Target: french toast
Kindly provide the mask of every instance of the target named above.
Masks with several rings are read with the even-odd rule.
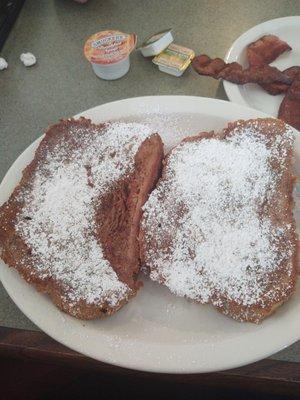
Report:
[[[297,250],[298,240],[293,212],[293,189],[296,181],[292,171],[293,163],[293,132],[283,121],[267,118],[230,123],[221,133],[205,132],[185,139],[168,154],[164,161],[162,176],[143,208],[140,233],[140,246],[142,267],[149,275],[151,279],[165,285],[175,294],[203,304],[210,303],[220,311],[236,320],[259,323],[292,295],[295,290],[297,278]]]
[[[75,317],[83,319],[92,319],[112,314],[136,294],[140,286],[137,276],[140,267],[139,256],[138,233],[142,205],[155,185],[160,173],[163,154],[163,146],[159,135],[152,133],[149,128],[141,124],[120,122],[95,125],[87,118],[64,120],[50,127],[38,147],[33,160],[23,171],[22,179],[8,200],[0,209],[0,239],[1,257],[10,267],[14,267],[27,282],[33,285],[41,292],[48,294],[57,307]]]

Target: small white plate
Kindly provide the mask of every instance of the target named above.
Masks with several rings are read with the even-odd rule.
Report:
[[[248,44],[255,41],[264,35],[269,34],[273,34],[286,41],[293,49],[284,53],[275,60],[271,65],[283,70],[291,66],[300,65],[300,16],[291,16],[267,21],[252,28],[240,36],[233,44],[225,57],[226,63],[238,61],[244,67],[248,66],[246,55],[246,48]],[[268,114],[276,117],[278,114],[278,110],[284,95],[280,95],[272,96],[262,89],[259,85],[255,84],[238,85],[227,81],[223,81],[225,91],[230,101],[260,110]]]
[[[184,299],[176,297],[163,287],[144,278],[144,286],[133,300],[117,313],[107,319],[91,321],[80,321],[61,312],[54,306],[47,296],[39,293],[22,279],[14,269],[10,269],[0,260],[0,274],[1,280],[9,295],[26,316],[50,336],[65,345],[86,355],[101,361],[134,369],[157,372],[174,373],[191,373],[215,371],[240,366],[267,357],[300,339],[300,290],[272,316],[258,326],[247,323],[239,323],[219,313],[210,306],[204,306],[191,303]],[[261,112],[225,101],[197,97],[175,96],[156,96],[128,99],[99,106],[79,114],[98,122],[120,119],[130,121],[141,121],[150,125],[161,134],[167,148],[176,144],[181,138],[204,130],[221,129],[230,121],[267,116]],[[0,204],[6,201],[20,179],[22,170],[32,160],[40,138],[23,152],[8,171],[0,187]],[[296,138],[296,153],[300,155],[300,139]],[[297,170],[300,176],[300,164],[297,158]]]

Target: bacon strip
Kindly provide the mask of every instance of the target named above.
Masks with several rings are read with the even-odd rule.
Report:
[[[265,35],[256,41],[251,43],[247,46],[247,56],[250,67],[255,66],[259,66],[269,64],[274,61],[277,57],[283,53],[292,49],[288,44],[280,39],[274,35]]]
[[[268,65],[264,65],[257,67],[252,67],[243,70],[241,66],[238,69],[235,65],[233,69],[230,65],[224,68],[219,74],[219,77],[230,81],[239,84],[251,83],[266,84],[276,82],[287,84],[291,84],[292,79],[287,76],[276,68]]]
[[[295,128],[300,130],[300,73],[298,73],[293,83],[290,87],[285,96],[279,108],[278,117]]]
[[[201,75],[204,75],[212,77],[216,79],[218,79],[218,75],[222,69],[226,66],[226,64],[223,60],[219,58],[211,59],[209,56],[205,55],[199,55],[194,58],[192,62],[192,65],[196,72]]]
[[[274,82],[273,83],[265,84],[261,84],[261,87],[269,93],[269,94],[274,95],[282,94],[287,92],[290,86],[290,85],[282,83]],[[282,72],[289,77],[294,81],[294,80],[300,71],[300,66],[294,66],[282,71]]]
[[[218,79],[222,78],[231,82],[239,84],[251,83],[266,84],[276,82],[283,83],[288,85],[292,83],[292,79],[274,67],[268,65],[264,65],[257,67],[251,67],[247,69],[243,69],[241,65],[235,62],[227,64],[222,60],[220,58],[212,59],[206,55],[202,55],[194,58],[192,64],[193,68],[201,75],[206,75]]]

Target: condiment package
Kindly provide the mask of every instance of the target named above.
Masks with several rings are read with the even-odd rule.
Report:
[[[186,69],[187,69],[195,55],[194,51],[188,48],[181,46],[172,43],[164,50],[153,59],[152,62],[157,65],[162,72],[165,72],[178,77],[182,75]]]
[[[174,44],[171,29],[165,30],[155,34],[146,39],[144,43],[138,48],[144,57],[155,56],[152,61],[157,65],[160,71],[179,77],[183,74],[190,64],[195,55],[194,51],[188,48]]]
[[[144,41],[142,45],[137,48],[137,50],[140,50],[143,56],[146,57],[155,56],[159,54],[160,53],[172,43],[174,39],[173,38],[172,34],[171,29],[167,29],[167,30],[162,31],[150,36]]]
[[[96,75],[103,79],[110,80],[117,79],[125,75],[128,71],[130,67],[130,60],[129,58],[130,54],[136,46],[137,38],[135,34],[129,34],[114,30],[107,30],[105,31],[99,32],[91,36],[86,42],[84,48],[84,52],[85,56],[91,64]]]

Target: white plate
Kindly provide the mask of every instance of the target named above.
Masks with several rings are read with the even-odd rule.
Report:
[[[237,61],[244,67],[248,66],[246,55],[246,48],[248,44],[255,41],[265,34],[275,34],[281,39],[287,42],[293,49],[284,53],[275,60],[271,65],[283,70],[294,65],[300,65],[300,16],[291,16],[272,20],[265,22],[254,27],[243,34],[235,41],[229,50],[225,58],[226,63]],[[227,81],[223,81],[225,91],[230,101],[257,109],[274,116],[277,116],[279,107],[284,95],[272,96],[262,89],[259,85],[255,84],[237,85]]]
[[[145,279],[145,285],[136,298],[115,315],[106,319],[87,322],[78,320],[59,311],[46,296],[39,293],[19,277],[15,270],[9,268],[2,262],[0,266],[2,283],[13,300],[24,313],[29,318],[46,333],[61,343],[90,357],[112,364],[140,370],[175,373],[190,373],[214,371],[240,366],[263,358],[286,347],[300,338],[300,289],[293,297],[271,317],[258,326],[246,323],[238,323],[214,310],[211,306],[203,306],[190,303],[184,299],[173,296],[167,289]],[[151,124],[154,130],[158,130],[169,147],[176,144],[181,137],[205,130],[221,129],[230,121],[243,118],[265,117],[263,113],[225,101],[196,97],[174,96],[157,96],[136,98],[119,101],[96,107],[80,114],[96,122],[119,119],[144,121]],[[7,199],[21,177],[21,171],[32,159],[40,138],[23,152],[7,173],[0,187],[0,204]],[[297,151],[300,155],[300,144],[297,138]]]

